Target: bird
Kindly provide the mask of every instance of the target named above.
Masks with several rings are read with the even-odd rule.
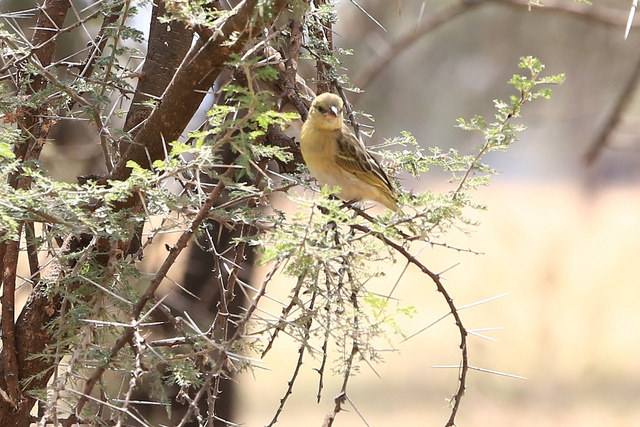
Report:
[[[344,123],[342,114],[344,106],[342,99],[333,93],[326,92],[316,96],[311,105],[308,116],[301,129],[300,144],[302,156],[310,172],[320,184],[340,188],[339,197],[346,201],[372,200],[380,203],[394,211],[398,210],[396,194],[393,185],[376,159],[368,152],[366,148]]]

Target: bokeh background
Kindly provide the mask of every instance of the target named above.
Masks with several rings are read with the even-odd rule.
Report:
[[[457,422],[461,426],[640,426],[640,342],[637,331],[640,321],[640,295],[638,257],[640,246],[640,146],[637,117],[639,98],[630,92],[629,104],[592,163],[585,160],[634,74],[640,57],[640,24],[633,27],[628,40],[624,40],[624,28],[631,1],[598,2],[592,6],[566,1],[528,10],[522,3],[487,2],[458,15],[420,37],[369,79],[366,74],[402,39],[457,5],[449,1],[358,1],[386,29],[386,33],[349,0],[338,2],[339,20],[335,27],[335,44],[354,53],[342,58],[353,82],[365,91],[351,96],[355,108],[375,116],[373,144],[410,130],[423,146],[454,147],[469,153],[482,142],[478,135],[455,128],[457,118],[478,114],[493,119],[493,98],[506,99],[512,92],[507,83],[522,55],[540,57],[549,74],[566,73],[566,83],[553,89],[553,99],[526,105],[521,122],[529,127],[507,153],[494,153],[486,160],[500,172],[488,187],[475,193],[476,200],[489,208],[476,216],[480,223],[469,235],[450,235],[450,244],[479,251],[482,255],[427,248],[419,256],[434,272],[447,270],[445,283],[459,306],[506,294],[500,298],[463,310],[462,316],[469,328],[502,328],[480,333],[496,341],[470,337],[471,365],[524,377],[519,379],[472,371]],[[448,418],[447,400],[455,390],[456,370],[434,367],[459,364],[458,339],[451,317],[405,342],[393,341],[398,351],[385,354],[385,362],[370,368],[364,365],[350,384],[350,397],[370,426],[439,426]],[[267,357],[263,367],[241,379],[244,419],[248,425],[263,425],[271,419],[295,365],[296,346],[282,347]],[[302,377],[279,420],[282,426],[320,425],[341,385],[337,378],[325,386],[322,402],[315,404],[318,360],[303,364]],[[405,305],[414,305],[419,312],[413,319],[399,320],[408,334],[419,330],[447,312],[432,283],[410,269],[394,295]],[[435,170],[420,181],[403,180],[406,188],[448,191],[447,177]],[[346,426],[365,425],[355,409],[347,404],[348,413],[340,413],[335,424]],[[390,267],[386,278],[375,285],[387,293],[402,270],[402,265]],[[577,13],[555,10],[555,6],[574,9]]]
[[[461,6],[453,1],[389,0],[361,0],[357,2],[386,29],[382,29],[350,0],[339,0],[334,39],[336,46],[354,51],[342,59],[348,76],[365,91],[349,95],[356,109],[375,117],[373,144],[409,130],[423,146],[454,147],[467,154],[482,142],[479,136],[456,128],[456,119],[481,114],[490,120],[494,115],[493,100],[513,93],[507,84],[521,56],[536,55],[546,64],[548,74],[566,73],[566,83],[553,89],[553,99],[526,105],[520,122],[529,127],[508,152],[492,154],[485,160],[500,171],[489,186],[476,192],[474,200],[487,206],[487,211],[472,213],[479,226],[450,236],[447,243],[483,254],[423,247],[419,258],[434,272],[444,271],[445,284],[459,306],[492,299],[461,311],[467,326],[492,339],[469,337],[471,365],[527,379],[471,371],[457,422],[458,426],[640,426],[640,338],[640,285],[640,140],[637,120],[640,98],[628,85],[640,63],[640,22],[632,28],[629,40],[624,40],[624,25],[632,0],[603,1],[591,6],[566,0],[545,1],[547,8],[529,8],[520,0],[483,1],[463,12],[454,12]],[[347,403],[334,426],[373,426],[441,426],[449,416],[447,400],[456,389],[457,370],[433,367],[459,364],[458,335],[450,317],[403,343],[400,336],[392,337],[382,363],[370,367],[365,364],[350,382],[349,397],[357,409]],[[297,347],[290,343],[275,348],[257,368],[239,378],[238,420],[249,426],[265,425],[272,418],[295,366]],[[318,359],[306,361],[278,426],[321,425],[340,388],[341,377],[326,377],[322,400],[316,404]],[[448,311],[433,284],[409,268],[394,293],[398,306],[415,306],[416,316],[396,319],[407,335],[421,330]],[[92,151],[62,144],[42,155],[54,174],[70,180],[91,170],[99,160]],[[585,160],[622,96],[629,95],[629,104],[591,163]],[[412,191],[452,189],[446,175],[434,170],[419,181],[403,178],[403,185]],[[383,267],[388,275],[371,286],[382,293],[388,292],[404,268],[400,263]],[[449,10],[451,17],[401,48],[395,43],[425,28],[435,18],[443,16]],[[269,292],[285,299],[292,284],[285,279]],[[12,10],[24,8],[24,2],[2,0],[0,7]],[[69,52],[75,52],[85,41],[66,40]],[[393,59],[372,73],[384,57]],[[170,275],[178,281],[182,273],[178,267]],[[279,313],[276,303],[262,308]],[[142,12],[139,25],[147,25]]]

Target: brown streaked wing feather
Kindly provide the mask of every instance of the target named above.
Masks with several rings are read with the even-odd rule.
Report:
[[[393,193],[393,188],[388,178],[377,161],[371,156],[352,133],[345,126],[337,137],[337,150],[336,163],[342,168],[364,182],[374,186],[380,188],[384,191]]]

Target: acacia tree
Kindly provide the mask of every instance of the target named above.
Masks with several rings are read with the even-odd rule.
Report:
[[[4,425],[52,424],[142,425],[173,424],[226,425],[218,407],[223,384],[257,357],[264,357],[284,333],[300,342],[298,362],[270,423],[276,423],[306,356],[318,358],[319,396],[331,348],[339,348],[342,386],[324,422],[329,426],[348,400],[348,385],[358,364],[378,361],[376,338],[395,332],[393,317],[411,310],[368,292],[367,281],[396,259],[417,267],[440,293],[459,331],[459,376],[447,425],[453,425],[465,388],[469,362],[466,329],[450,295],[438,276],[414,255],[416,244],[446,246],[446,231],[468,225],[462,210],[476,206],[467,192],[486,182],[493,171],[481,159],[490,151],[505,150],[523,127],[514,123],[525,103],[551,94],[536,85],[561,82],[562,76],[541,77],[544,66],[533,57],[521,59],[526,76],[515,75],[511,82],[516,92],[507,102],[496,101],[496,119],[490,123],[478,116],[459,123],[462,128],[480,132],[478,152],[463,155],[455,151],[423,150],[409,133],[386,142],[378,151],[391,177],[406,172],[418,177],[434,166],[452,172],[452,189],[445,193],[399,194],[402,211],[376,215],[332,197],[336,189],[323,189],[313,201],[287,193],[292,187],[316,188],[305,172],[295,137],[287,133],[305,115],[314,92],[335,91],[347,101],[350,85],[332,41],[331,27],[337,17],[332,5],[323,1],[243,0],[232,7],[221,1],[157,1],[153,9],[143,61],[131,41],[142,42],[142,34],[129,25],[139,3],[129,0],[97,1],[81,10],[67,0],[46,0],[40,8],[6,15],[2,34],[2,115],[0,207],[0,252],[2,283],[2,352],[0,356],[0,422]],[[192,241],[205,253],[216,280],[216,310],[208,321],[202,321],[195,312],[175,310],[158,288]],[[38,160],[43,145],[57,143],[52,130],[70,121],[88,123],[100,148],[104,172],[79,177],[75,183],[54,180]],[[259,301],[268,296],[270,283],[280,275],[294,276],[296,284],[277,316],[259,311]],[[61,37],[91,35],[86,47],[67,57],[55,54]],[[255,284],[240,272],[252,252],[269,271]],[[214,100],[204,121],[191,129],[187,127],[208,92]],[[296,215],[280,210],[272,203],[275,194],[288,196],[299,205]],[[139,260],[150,254],[163,257],[159,267],[151,273],[142,271]],[[29,295],[15,321],[16,288],[29,287]],[[31,35],[26,34],[21,20],[31,12],[38,18]],[[147,401],[161,404],[166,411],[149,413],[141,401],[142,391]],[[359,133],[358,116],[346,101],[349,122]],[[302,63],[315,72],[303,79],[298,71]],[[21,271],[18,262],[24,256],[29,271]],[[175,237],[168,243],[160,238],[168,233]]]

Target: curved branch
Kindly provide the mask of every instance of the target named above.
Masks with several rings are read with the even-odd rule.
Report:
[[[402,246],[380,233],[374,232],[366,227],[358,224],[352,224],[351,227],[375,237],[392,248],[406,259],[410,263],[419,268],[421,272],[429,276],[436,286],[437,291],[441,293],[445,300],[454,319],[459,332],[460,338],[461,359],[460,370],[458,381],[458,388],[452,398],[452,407],[449,419],[446,425],[448,427],[455,425],[455,418],[457,414],[461,400],[465,392],[466,386],[466,377],[469,369],[467,343],[467,339],[468,333],[462,321],[458,310],[452,298],[442,283],[438,274],[434,273],[412,255]]]
[[[415,31],[410,32],[391,44],[381,55],[373,59],[368,66],[363,67],[363,71],[358,74],[354,77],[354,84],[357,88],[366,89],[380,74],[388,65],[409,48],[422,37],[458,16],[478,6],[481,3],[459,3],[448,7],[434,14],[419,28]]]
[[[583,4],[584,3],[552,0],[545,0],[543,7],[535,7],[535,12],[558,13],[579,17],[587,21],[605,25],[624,28],[627,21],[627,13],[616,9]],[[496,3],[521,9],[531,10],[532,8],[528,0],[490,0]]]
[[[372,60],[368,66],[363,67],[363,71],[356,75],[354,79],[355,86],[365,90],[380,74],[388,65],[420,39],[442,25],[483,3],[462,2],[443,9],[433,14],[421,27],[402,36],[397,40],[391,43],[383,53]],[[587,21],[615,27],[625,27],[627,20],[627,13],[610,8],[586,5],[575,2],[545,0],[543,7],[535,7],[535,12],[560,13],[580,17]],[[492,2],[514,8],[532,10],[529,0],[488,0]]]
[[[610,135],[619,123],[624,113],[629,106],[633,98],[634,93],[640,79],[640,60],[639,58],[630,77],[620,94],[615,105],[597,138],[594,140],[584,156],[584,160],[587,165],[592,165],[606,146],[609,140]]]

